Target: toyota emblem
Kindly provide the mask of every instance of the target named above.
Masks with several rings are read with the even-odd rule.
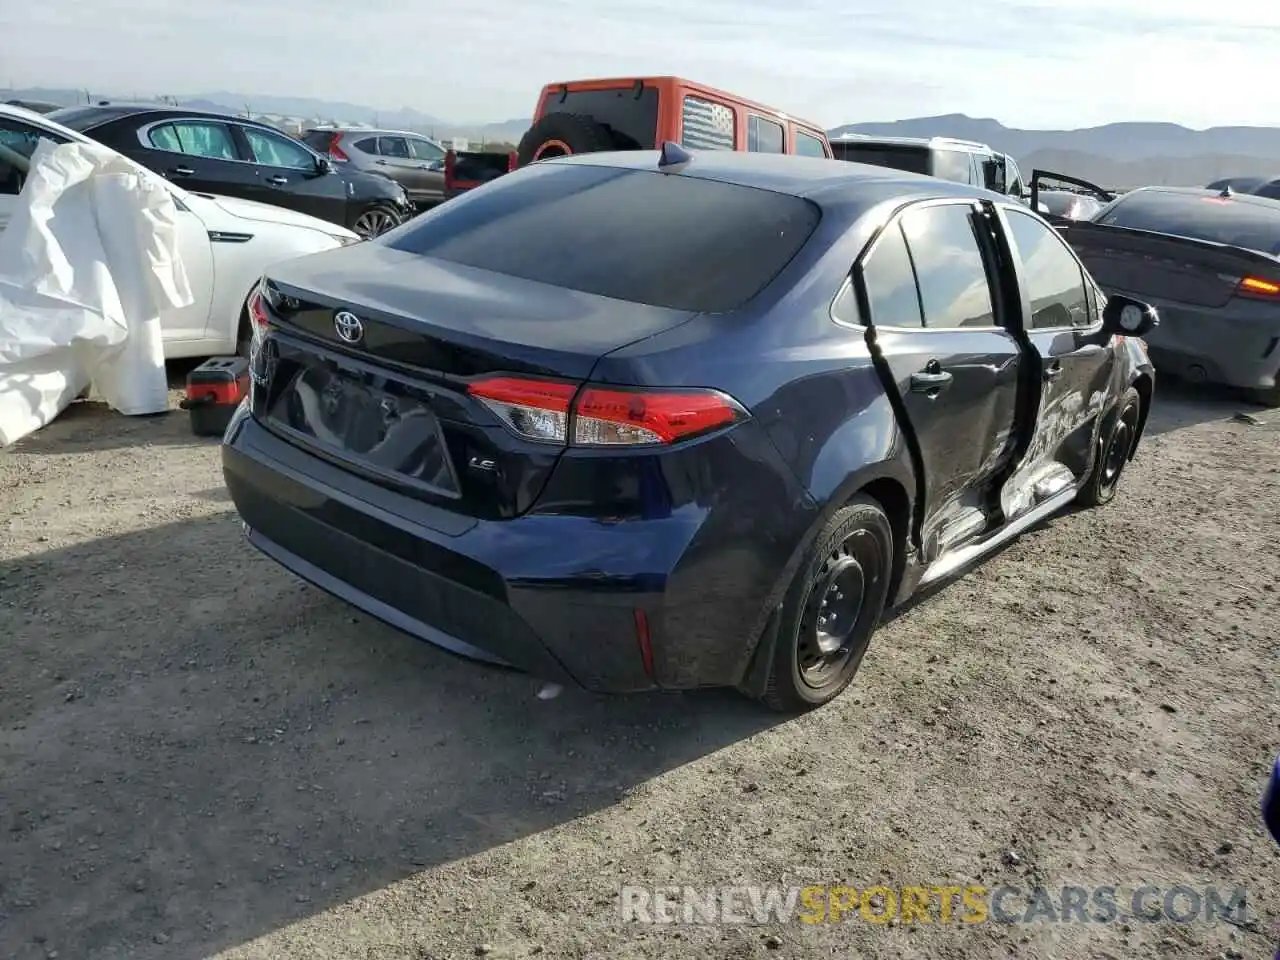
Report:
[[[349,311],[341,311],[334,314],[334,327],[339,338],[348,343],[355,344],[360,342],[364,335],[364,326],[362,321]]]

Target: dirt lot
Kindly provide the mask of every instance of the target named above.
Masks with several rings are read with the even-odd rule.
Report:
[[[0,457],[0,957],[226,958],[665,957],[1269,957],[1280,939],[1280,853],[1259,826],[1258,799],[1269,759],[1280,749],[1279,633],[1276,628],[1280,490],[1280,411],[1258,425],[1230,422],[1237,403],[1164,391],[1145,446],[1111,507],[1056,519],[884,627],[854,688],[828,709],[784,723],[728,693],[601,699],[572,691],[543,702],[532,679],[460,661],[376,623],[294,579],[246,547],[220,480],[217,445],[190,437],[184,415],[127,421],[85,404]],[[843,924],[623,925],[618,912],[621,884],[1106,886],[1139,887],[1248,888],[1249,922],[874,924],[857,917]]]

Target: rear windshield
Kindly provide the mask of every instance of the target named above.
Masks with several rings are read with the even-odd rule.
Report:
[[[600,296],[679,310],[719,313],[737,308],[765,288],[808,240],[820,219],[820,210],[809,201],[790,195],[725,183],[640,170],[547,162],[531,165],[417,217],[382,241],[395,249]]]
[[[584,115],[610,129],[618,149],[656,149],[659,92],[656,87],[645,87],[638,98],[632,87],[593,91],[570,91],[563,95],[554,91],[543,104],[542,115],[558,112]]]
[[[65,107],[46,114],[48,119],[74,130],[82,132],[112,120],[138,112],[135,108],[117,108],[94,106],[82,106],[80,107]]]
[[[1280,254],[1280,202],[1257,199],[1228,199],[1209,194],[1193,194],[1143,191],[1129,194],[1115,202],[1099,219],[1101,223],[1186,237],[1242,247],[1274,255]]]
[[[831,145],[836,159],[885,167],[921,174],[930,174],[928,148],[879,144],[868,144],[833,141]]]

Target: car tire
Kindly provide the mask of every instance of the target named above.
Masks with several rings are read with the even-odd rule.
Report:
[[[1126,466],[1133,453],[1141,418],[1141,397],[1135,388],[1129,387],[1114,408],[1114,413],[1104,425],[1095,461],[1088,477],[1077,495],[1076,502],[1085,507],[1101,506],[1113,499]]]
[[[569,113],[551,113],[544,116],[530,127],[521,138],[517,148],[517,164],[522,167],[544,158],[618,149],[619,144],[608,128],[587,116]]]
[[[403,222],[399,212],[391,204],[377,203],[365,209],[356,217],[351,226],[352,230],[363,239],[371,239],[399,226]]]
[[[862,495],[837,511],[819,532],[784,599],[777,638],[761,701],[772,710],[788,713],[810,710],[831,701],[850,684],[860,665],[886,605],[893,566],[895,546],[892,526],[880,503]]]

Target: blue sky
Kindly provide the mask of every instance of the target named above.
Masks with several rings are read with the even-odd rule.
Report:
[[[0,8],[0,83],[81,87],[123,95],[225,90],[342,99],[383,109],[410,106],[455,123],[527,117],[543,82],[583,77],[674,73],[729,89],[825,125],[959,112],[1025,127],[1077,127],[1122,120],[1162,120],[1198,127],[1233,124],[1280,124],[1280,4],[1270,0],[888,0],[287,0],[92,0],[39,0]]]

